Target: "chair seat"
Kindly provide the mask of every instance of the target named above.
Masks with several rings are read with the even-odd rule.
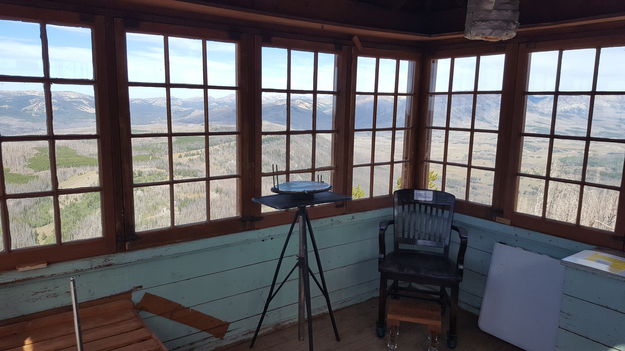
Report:
[[[429,280],[440,281],[452,284],[461,282],[462,278],[457,272],[455,263],[451,260],[443,256],[433,254],[412,252],[393,252],[386,255],[385,259],[380,263],[378,268],[379,272],[389,276],[413,277],[415,281],[420,280]]]

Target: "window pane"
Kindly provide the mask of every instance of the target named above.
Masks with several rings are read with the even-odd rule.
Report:
[[[97,186],[99,185],[98,140],[93,139],[91,140],[60,140],[55,142],[56,154],[56,163],[58,184],[59,188],[77,188]]]
[[[623,70],[621,66],[625,60],[625,47],[615,47],[611,48],[601,48],[600,59],[597,82],[597,91],[625,91],[625,70]]]
[[[201,181],[199,182],[195,182],[174,184],[174,201],[175,211],[174,215],[175,221],[175,225],[179,225],[193,223],[202,222],[207,220],[206,201],[206,181]]]
[[[291,94],[290,109],[290,116],[291,130],[312,130],[312,122],[313,98],[312,94]]]
[[[516,207],[516,212],[528,214],[536,216],[542,216],[545,180],[523,177],[519,177]]]
[[[431,130],[431,136],[430,153],[429,160],[443,161],[444,154],[445,140],[445,131],[441,130]]]
[[[133,167],[133,181],[135,184],[140,183],[147,183],[151,182],[164,181],[169,179],[168,140],[163,136],[158,138],[132,138],[132,145]]]
[[[407,113],[409,111],[409,107],[407,111],[407,101],[411,101],[405,96],[398,96],[397,99],[396,123],[396,128],[408,128],[409,126],[407,122],[408,121],[407,116],[408,118]]]
[[[580,50],[569,50],[563,51],[561,69],[559,91],[588,91],[592,89],[593,77],[595,62],[595,49],[582,49]]]
[[[463,58],[458,58],[454,59],[454,65],[453,82],[452,91],[470,91],[474,90],[475,73],[476,63],[476,57],[465,57]]]
[[[497,130],[500,116],[501,104],[501,94],[478,94],[476,101],[475,124],[475,129],[480,129]]]
[[[437,190],[442,190],[443,167],[441,164],[429,163],[428,166],[427,186],[428,189]]]
[[[318,53],[318,59],[317,86],[317,90],[328,91],[335,91],[335,54]]]
[[[552,219],[564,222],[575,223],[577,214],[580,186],[575,184],[570,184],[558,182],[550,181],[549,185],[547,201],[546,217]]]
[[[447,166],[446,169],[445,191],[450,193],[454,195],[457,199],[465,200],[465,194],[467,175],[467,167]]]
[[[99,192],[89,192],[91,193],[72,194],[59,196],[59,202],[61,221],[61,229],[62,241],[67,242],[102,237],[101,197]]]
[[[234,175],[238,174],[237,161],[238,152],[237,135],[226,135],[224,136],[209,136],[209,156],[210,176]]]
[[[0,123],[0,135],[41,135],[47,133],[46,114],[46,107],[43,89],[43,84],[37,83],[0,82]]]
[[[332,148],[333,134],[329,133],[320,133],[316,135],[316,145],[315,168],[328,167],[332,166]]]
[[[394,155],[394,161],[398,161],[407,160],[407,156],[404,152],[405,146],[405,141],[404,136],[405,134],[403,130],[397,130],[395,133]]]
[[[580,224],[584,226],[610,231],[614,231],[616,222],[618,205],[619,192],[612,190],[593,187],[585,186],[583,196]]]
[[[290,140],[290,169],[293,170],[302,169],[306,169],[311,168],[312,164],[312,135],[308,134],[302,135],[291,135]]]
[[[451,99],[452,103],[451,104],[450,121],[449,128],[470,128],[471,126],[472,113],[473,103],[473,94],[462,94],[460,95],[452,95]]]
[[[392,190],[394,191],[399,190],[405,188],[405,177],[404,173],[405,169],[405,163],[396,163],[393,167],[393,186]]]
[[[549,146],[549,139],[544,138],[524,137],[523,139],[522,160],[520,169],[521,173],[540,175],[544,176],[546,171],[547,157]]]
[[[51,90],[53,113],[53,122],[54,134],[97,134],[96,121],[96,112],[94,94],[94,87],[91,85],[68,85],[52,84]]]
[[[179,137],[172,137],[173,167],[174,179],[178,180],[179,179],[202,178],[206,176],[205,140],[205,136],[183,136]]]
[[[414,64],[408,61],[400,60],[399,75],[398,89],[398,93],[412,93],[412,75],[411,77],[412,70],[410,66],[413,66]]]
[[[498,55],[480,56],[480,64],[478,86],[478,91],[489,91],[502,90],[503,74],[504,70],[505,54]]]
[[[167,133],[167,127],[166,92],[165,88],[139,87],[129,87],[129,100],[130,106],[131,128],[133,134],[148,133]]]
[[[586,173],[586,182],[617,186],[620,186],[621,182],[625,152],[625,145],[618,143],[596,142],[590,142]]]
[[[599,137],[623,139],[624,138],[623,131],[625,128],[625,95],[597,95],[595,98],[593,111],[591,135],[594,137]]]
[[[262,93],[262,131],[277,131],[286,130],[286,94],[282,93]]]
[[[431,126],[442,127],[446,127],[447,103],[447,95],[434,95],[430,96],[429,107],[429,119]]]
[[[352,197],[354,200],[362,198],[366,198],[370,197],[370,167],[366,166],[366,167],[353,167],[352,193]]]
[[[212,89],[208,89],[208,130],[211,132],[229,132],[237,130],[237,90]]]
[[[316,130],[333,130],[334,112],[334,104],[335,102],[334,95],[326,95],[321,94],[317,95],[316,118]]]
[[[537,52],[531,53],[529,63],[529,76],[528,91],[555,91],[555,84],[558,61],[558,51],[549,51],[547,52]]]
[[[38,198],[10,199],[6,200],[9,214],[10,229],[11,235],[11,248],[16,249],[44,245],[56,244],[53,203],[52,197],[40,197]]]
[[[434,60],[432,66],[432,75],[430,91],[435,92],[449,92],[449,83],[450,69],[451,59],[447,58],[448,59],[442,59]]]
[[[495,164],[497,148],[497,143],[498,135],[495,133],[474,133],[473,147],[472,158],[472,165],[494,168]]]
[[[392,128],[393,124],[394,102],[394,98],[391,96],[378,96],[377,101],[376,127],[377,128]]]
[[[4,75],[25,76],[43,76],[43,71],[42,52],[40,34],[40,25],[36,23],[31,23],[18,21],[0,20],[0,74]]]
[[[56,78],[76,78],[93,79],[93,65],[91,35],[91,29],[86,28],[46,25],[50,68],[50,76]]]
[[[5,247],[4,240],[2,239],[0,239],[0,252],[4,252],[5,251]],[[3,234],[2,226],[0,226],[0,238],[2,238],[4,237]],[[2,217],[0,214],[0,221],[2,221]]]
[[[291,50],[291,89],[304,90],[313,90],[314,55],[313,52]]]
[[[127,33],[126,38],[127,50],[128,80],[131,82],[152,82],[165,83],[164,64],[164,49],[163,36],[157,35],[140,34],[134,33]]]
[[[24,193],[51,190],[51,180],[49,151],[48,142],[44,141],[32,141],[28,142],[2,142],[2,152],[6,192],[9,193]]]
[[[204,132],[205,128],[204,121],[205,121],[204,104],[204,89],[199,89],[170,88],[172,128],[173,133],[190,132]]]
[[[278,48],[262,47],[262,88],[287,89],[287,50]]]
[[[396,60],[390,59],[380,59],[379,64],[378,90],[378,92],[386,92],[390,93],[395,92],[396,74]]]
[[[305,173],[291,173],[290,176],[289,180],[292,181],[311,181],[312,179],[312,173],[307,172]]]
[[[142,231],[166,227],[170,227],[170,194],[168,185],[162,185],[158,186],[154,186],[134,188],[135,231]]]
[[[585,142],[581,141],[561,139],[554,139],[551,167],[550,173],[551,177],[568,179],[571,180],[581,180],[582,168],[584,156]]]
[[[169,52],[169,60],[170,82],[173,83],[200,84],[204,83],[203,74],[202,40],[170,37],[168,38]]]
[[[381,162],[390,162],[391,160],[392,131],[383,131],[381,132],[376,132],[375,139],[375,149],[374,162],[378,163]]]
[[[556,115],[555,134],[563,135],[586,136],[586,132],[588,121],[589,103],[590,97],[586,95],[576,96],[567,96],[563,95],[558,97],[558,102]]]
[[[447,157],[447,162],[452,162],[466,164],[468,163],[469,142],[470,134],[469,132],[450,131],[449,134],[448,146]]]
[[[237,80],[236,67],[237,65],[236,44],[224,42],[206,41],[207,73],[208,85],[223,86],[237,86]]]
[[[375,85],[376,59],[369,57],[358,57],[357,64],[357,77],[356,92],[373,92]]]
[[[492,196],[494,180],[494,172],[476,169],[472,169],[471,174],[469,196],[469,201],[483,204],[488,205],[492,205]]]
[[[355,105],[355,129],[365,129],[372,128],[373,118],[373,103],[374,97],[371,95],[357,95]]]
[[[267,135],[261,137],[262,139],[261,143],[262,151],[262,172],[272,172],[272,165],[277,165],[280,171],[286,171],[286,136],[282,135]]]
[[[374,183],[373,196],[378,196],[385,195],[389,194],[390,167],[391,165],[385,165],[381,166],[374,166]]]
[[[371,159],[372,135],[370,132],[355,132],[354,135],[354,147],[353,164],[366,164],[371,163]]]
[[[551,120],[553,112],[553,96],[528,95],[526,100],[526,104],[524,128],[525,133],[534,133],[549,134],[551,129]]]

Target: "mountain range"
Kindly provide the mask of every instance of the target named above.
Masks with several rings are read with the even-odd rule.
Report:
[[[0,91],[0,134],[6,135],[35,134],[45,132],[45,104],[42,92],[32,91]],[[54,92],[52,100],[55,130],[94,127],[94,97],[76,92]],[[576,135],[585,130],[588,108],[583,100],[577,101],[570,100],[559,104],[557,129],[563,133]],[[161,123],[164,119],[166,108],[165,98],[131,98],[131,113],[133,125],[137,126]],[[532,123],[529,131],[543,133],[549,131],[551,109],[553,98],[549,96],[527,96],[527,121]],[[204,118],[202,97],[196,98],[172,98],[171,105],[173,122],[184,124],[201,124]],[[208,97],[210,121],[218,125],[234,125],[236,110],[236,100],[233,94],[219,98]],[[286,121],[285,94],[265,93],[262,99],[262,122],[284,125]],[[291,99],[291,129],[311,129],[312,95],[293,95]],[[487,125],[491,128],[496,128],[499,111],[499,99],[482,99],[476,112],[476,124]],[[373,110],[373,97],[364,95],[356,98],[356,129],[371,128]],[[317,125],[319,129],[331,129],[334,100],[332,95],[319,95],[317,103]],[[381,96],[378,100],[377,127],[392,127],[393,99]],[[472,99],[458,99],[452,106],[452,115],[455,123],[469,124]],[[405,111],[405,99],[400,100],[397,111]],[[613,108],[616,112],[625,110],[625,104]]]

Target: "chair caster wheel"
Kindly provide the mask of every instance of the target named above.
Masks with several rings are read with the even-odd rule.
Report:
[[[386,333],[386,326],[383,324],[379,324],[379,322],[376,326],[376,336],[379,338],[384,338]]]
[[[455,335],[449,335],[447,339],[447,344],[448,348],[452,349],[456,348],[457,344],[457,336]]]

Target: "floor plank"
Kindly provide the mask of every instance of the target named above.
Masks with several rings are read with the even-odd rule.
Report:
[[[373,299],[335,312],[340,335],[342,339],[340,343],[335,342],[330,320],[327,314],[314,318],[314,342],[316,351],[327,351],[340,349],[345,351],[358,350],[386,350],[386,339],[380,339],[375,336],[375,323],[377,316],[377,299]],[[477,325],[477,316],[465,311],[460,310],[458,321],[458,329],[459,339],[456,351],[516,351],[520,349],[481,331]],[[308,340],[301,342],[297,340],[297,326],[289,326],[289,327],[259,336],[253,351],[308,351]],[[422,349],[428,332],[425,326],[402,324],[398,341],[399,350],[417,350]],[[221,348],[218,351],[249,351],[249,340]],[[439,350],[448,350],[443,338]],[[444,324],[443,331],[448,330]]]

